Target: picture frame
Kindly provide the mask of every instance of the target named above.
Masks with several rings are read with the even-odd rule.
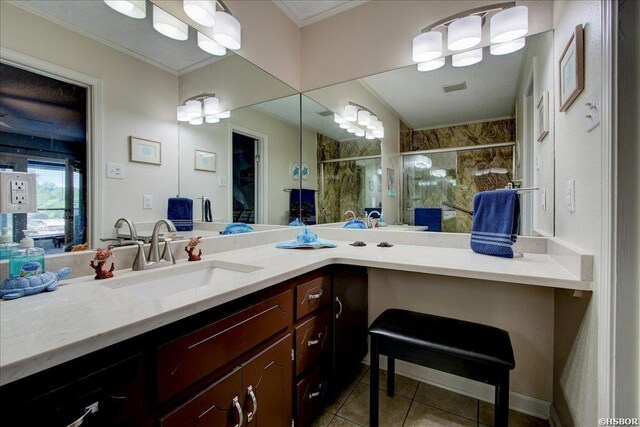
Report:
[[[194,169],[196,170],[212,172],[216,172],[216,153],[197,149],[195,149],[194,162]]]
[[[307,163],[305,162],[303,162],[301,166],[301,179],[307,181],[310,175],[310,169]]]
[[[290,175],[293,180],[299,180],[301,175],[301,172],[299,163],[294,161],[295,162],[290,163]]]
[[[539,142],[543,141],[549,132],[549,94],[547,90],[545,90],[539,100],[536,107],[537,115],[537,124],[536,128],[537,140]]]
[[[578,24],[575,28],[574,32],[567,44],[561,56],[559,63],[559,72],[560,80],[559,88],[560,112],[566,111],[584,89],[584,30],[582,24]]]
[[[148,140],[132,136],[130,136],[130,161],[135,162],[161,165],[161,143],[156,141]]]

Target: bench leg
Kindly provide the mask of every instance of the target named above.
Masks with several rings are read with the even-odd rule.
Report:
[[[507,371],[506,378],[498,385],[496,385],[495,394],[494,427],[508,427],[509,403],[509,374]]]
[[[387,395],[393,397],[395,393],[395,359],[387,355]]]
[[[378,427],[379,423],[379,391],[378,393],[379,385],[379,363],[378,342],[376,336],[371,336],[371,348],[370,355],[371,359],[370,370],[370,427]]]

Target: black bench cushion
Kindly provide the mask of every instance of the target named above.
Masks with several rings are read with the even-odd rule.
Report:
[[[422,348],[453,355],[470,360],[513,369],[515,365],[514,357],[509,335],[506,331],[493,327],[476,323],[398,309],[388,309],[379,316],[372,324],[369,329],[369,334]]]

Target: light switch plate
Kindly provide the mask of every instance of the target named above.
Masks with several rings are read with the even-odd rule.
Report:
[[[584,101],[584,126],[586,131],[590,132],[594,129],[600,124],[601,118],[601,114],[600,112],[602,107],[600,87],[596,87],[585,97],[583,97]]]
[[[153,201],[153,196],[151,195],[144,195],[143,198],[143,209],[152,209]]]
[[[567,207],[569,212],[575,212],[575,179],[567,180],[566,197]]]
[[[5,213],[28,213],[37,211],[37,195],[36,174],[25,172],[10,172],[0,172],[0,212]]]
[[[107,178],[122,179],[124,179],[124,166],[121,164],[108,162],[106,165],[107,167],[107,173],[106,171]]]
[[[219,176],[218,179],[218,186],[221,187],[225,187],[228,185],[227,176]]]

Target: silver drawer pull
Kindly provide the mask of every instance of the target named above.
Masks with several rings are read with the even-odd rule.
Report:
[[[247,394],[249,395],[252,400],[253,407],[253,411],[247,413],[247,423],[250,423],[253,419],[257,412],[258,406],[257,399],[252,386],[250,385],[247,389]]]
[[[99,403],[95,402],[85,408],[85,413],[79,418],[75,421],[68,425],[67,427],[77,427],[83,424],[85,418],[89,415],[98,411]]]
[[[309,399],[312,399],[319,396],[320,395],[320,391],[315,392],[311,393],[308,395]]]
[[[338,319],[342,313],[343,309],[343,307],[342,303],[339,298],[340,297],[336,297],[336,302],[337,302],[339,306],[339,309],[338,314],[337,312],[335,316],[337,320]]]
[[[239,418],[239,423],[234,426],[236,427],[240,427],[243,425],[244,421],[243,413],[241,405],[240,405],[238,397],[236,397],[238,396],[234,397],[232,403],[235,408]]]
[[[308,296],[308,300],[310,301],[321,298],[323,295],[323,289],[321,289],[318,293],[314,294],[309,294]]]
[[[308,342],[308,346],[310,346],[315,345],[319,343],[323,335],[321,331],[319,334],[318,332],[318,336],[316,340],[309,340]]]

